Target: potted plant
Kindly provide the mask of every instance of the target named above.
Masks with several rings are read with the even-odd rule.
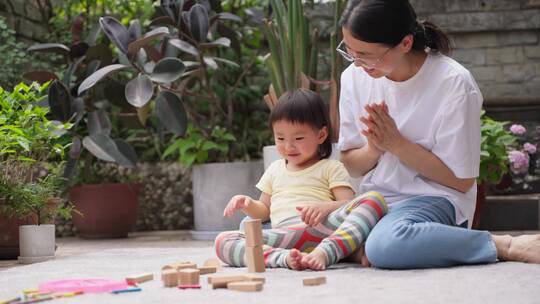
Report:
[[[215,132],[231,133],[237,120],[235,95],[240,91],[240,85],[245,75],[235,62],[222,56],[231,49],[243,51],[239,44],[239,36],[230,23],[239,23],[243,20],[232,13],[224,12],[219,4],[200,1],[162,0],[156,8],[156,16],[144,35],[139,20],[131,20],[128,27],[111,16],[100,17],[100,28],[114,45],[118,56],[109,62],[88,62],[88,53],[93,46],[87,47],[86,57],[73,62],[74,70],[82,62],[87,72],[79,73],[76,81],[72,81],[73,77],[63,77],[63,81],[57,80],[52,84],[54,94],[49,93],[49,103],[63,121],[68,121],[74,116],[81,126],[87,123],[87,132],[80,136],[75,136],[69,153],[68,170],[73,168],[81,153],[81,146],[100,159],[107,161],[115,161],[123,165],[134,165],[135,154],[126,141],[111,138],[105,111],[96,98],[110,82],[127,83],[113,88],[113,92],[125,92],[122,96],[134,109],[139,122],[143,127],[156,129],[157,146],[186,135],[189,120],[206,140],[211,139]],[[233,159],[235,154],[234,147],[225,153],[218,147],[206,144],[200,147],[176,147],[177,152],[192,149],[205,151],[196,158],[200,161],[203,154],[208,153],[208,160],[216,160],[217,153],[228,154],[227,160]],[[238,77],[232,84],[218,82],[224,78],[231,78],[227,74],[232,68]],[[258,53],[254,53],[252,62],[258,61]],[[213,203],[212,210],[221,209]],[[209,218],[204,213],[195,216]],[[64,51],[71,48],[59,46]],[[42,50],[51,47],[41,45]],[[101,81],[107,77],[113,80]]]
[[[73,214],[73,222],[81,237],[95,238],[126,237],[136,222],[138,206],[138,185],[123,183],[105,183],[92,177],[95,158],[133,168],[138,160],[135,151],[124,139],[112,137],[117,134],[118,124],[131,121],[133,117],[137,117],[136,111],[126,102],[124,96],[116,92],[124,89],[121,80],[108,82],[99,86],[100,90],[84,95],[78,95],[77,90],[85,79],[101,67],[112,63],[112,53],[108,46],[98,40],[99,27],[94,27],[84,41],[83,30],[84,18],[80,15],[72,24],[72,44],[68,46],[57,43],[36,44],[29,48],[28,52],[40,52],[60,54],[68,65],[61,78],[51,71],[34,71],[23,74],[26,79],[40,82],[52,81],[48,93],[47,103],[50,109],[50,116],[57,121],[74,125],[68,132],[71,142],[67,157],[64,175],[70,187],[69,198],[81,212]],[[112,120],[108,117],[111,113],[121,118]]]
[[[477,227],[481,217],[485,203],[485,197],[486,185],[494,185],[498,184],[509,169],[508,148],[516,142],[515,136],[504,127],[509,123],[496,121],[487,116],[482,109],[481,116],[481,150],[479,176],[477,179],[477,197],[476,208],[472,228]]]
[[[47,118],[48,108],[39,105],[39,101],[44,95],[48,85],[40,86],[36,82],[30,86],[23,84],[17,85],[12,92],[6,92],[0,86],[0,121],[2,125],[0,129],[0,140],[2,144],[0,151],[0,214],[4,217],[2,223],[15,219],[23,221],[18,228],[18,238],[8,234],[2,230],[2,240],[6,240],[20,244],[19,263],[30,263],[42,261],[54,257],[55,239],[54,218],[58,215],[69,217],[73,208],[71,204],[62,202],[60,195],[64,185],[64,180],[61,176],[61,166],[59,162],[66,146],[63,142],[63,134],[72,126],[68,123],[64,124],[51,121]],[[15,225],[11,224],[12,232]]]

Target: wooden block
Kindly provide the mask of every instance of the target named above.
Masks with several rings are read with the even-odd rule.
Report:
[[[168,264],[162,267],[162,270],[173,269],[174,269],[177,271],[179,271],[183,269],[187,269],[191,268],[196,269],[197,267],[198,266],[194,263],[190,262],[182,262],[180,263],[174,263]]]
[[[213,266],[203,266],[198,268],[199,272],[200,270],[200,275],[203,275],[211,273],[216,273],[217,271],[217,267]]]
[[[249,279],[244,275],[230,275],[222,276],[224,275],[218,276],[214,275],[212,276],[208,276],[208,283],[212,285],[213,289],[220,288],[226,288],[228,283],[242,281],[246,281]]]
[[[262,221],[259,219],[255,219],[247,221],[246,221],[244,225],[244,230],[246,238],[246,247],[250,247],[259,246],[263,245],[262,230]]]
[[[167,287],[176,287],[178,284],[178,277],[179,273],[174,269],[167,269],[162,271],[162,281],[164,286]]]
[[[265,283],[265,278],[259,275],[253,274],[245,274],[247,275],[243,275],[247,278],[248,281],[252,281]]]
[[[130,276],[126,277],[126,282],[129,284],[135,284],[142,283],[153,280],[154,279],[154,275],[149,273],[150,274],[142,274]]]
[[[177,286],[179,287],[177,288],[182,289],[201,289],[201,285],[198,284],[194,285],[181,285],[183,284]]]
[[[319,277],[305,278],[303,280],[303,285],[308,286],[314,286],[324,284],[326,283],[326,277],[322,276],[323,277]]]
[[[246,281],[242,282],[232,282],[227,284],[227,288],[231,290],[243,291],[246,292],[261,291],[263,288],[263,283],[261,282],[249,281]]]
[[[197,269],[183,269],[179,271],[179,284],[184,285],[198,285],[199,283],[200,275],[200,271]]]
[[[262,246],[256,246],[254,247],[247,247],[245,248],[246,260],[248,268],[248,272],[265,272],[265,266]]]
[[[207,260],[203,263],[203,266],[211,266],[216,267],[217,271],[221,270],[222,266],[222,264],[220,260],[216,258],[211,258]]]

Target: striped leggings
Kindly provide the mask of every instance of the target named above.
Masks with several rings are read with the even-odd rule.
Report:
[[[372,191],[359,196],[350,201],[328,215],[325,221],[315,226],[311,227],[304,224],[274,229],[263,230],[263,249],[266,268],[287,268],[286,258],[292,248],[309,253],[316,248],[322,250],[326,255],[327,266],[334,264],[352,253],[366,240],[369,233],[375,225],[387,213],[387,206],[383,197],[377,192]],[[219,259],[230,266],[239,267],[245,267],[245,234],[240,231],[228,231],[220,233],[216,238],[215,243],[216,253]]]

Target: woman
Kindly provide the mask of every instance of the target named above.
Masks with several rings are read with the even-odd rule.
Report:
[[[475,209],[476,187],[480,157],[480,112],[483,99],[480,91],[469,71],[445,55],[449,53],[449,41],[446,35],[430,22],[417,22],[414,10],[407,0],[364,0],[349,1],[342,17],[343,40],[337,50],[352,63],[342,74],[341,85],[339,146],[343,162],[352,176],[364,176],[359,192],[378,191],[384,196],[391,210],[374,228],[367,240],[365,250],[368,259],[374,266],[386,268],[418,268],[494,262],[498,259],[540,263],[540,235],[528,235],[516,237],[491,235],[488,231],[469,230]]]

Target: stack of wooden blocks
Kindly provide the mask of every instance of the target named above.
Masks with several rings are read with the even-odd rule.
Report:
[[[246,260],[248,268],[248,272],[265,272],[265,267],[263,251],[262,221],[258,219],[246,221],[244,226],[246,238],[245,241],[245,250]]]
[[[164,287],[177,287],[182,289],[191,288],[200,288],[199,281],[200,283],[200,275],[211,273],[216,273],[218,266],[214,265],[208,265],[206,261],[204,266],[198,268],[196,264],[191,262],[187,262],[168,264],[162,267],[162,279]]]

